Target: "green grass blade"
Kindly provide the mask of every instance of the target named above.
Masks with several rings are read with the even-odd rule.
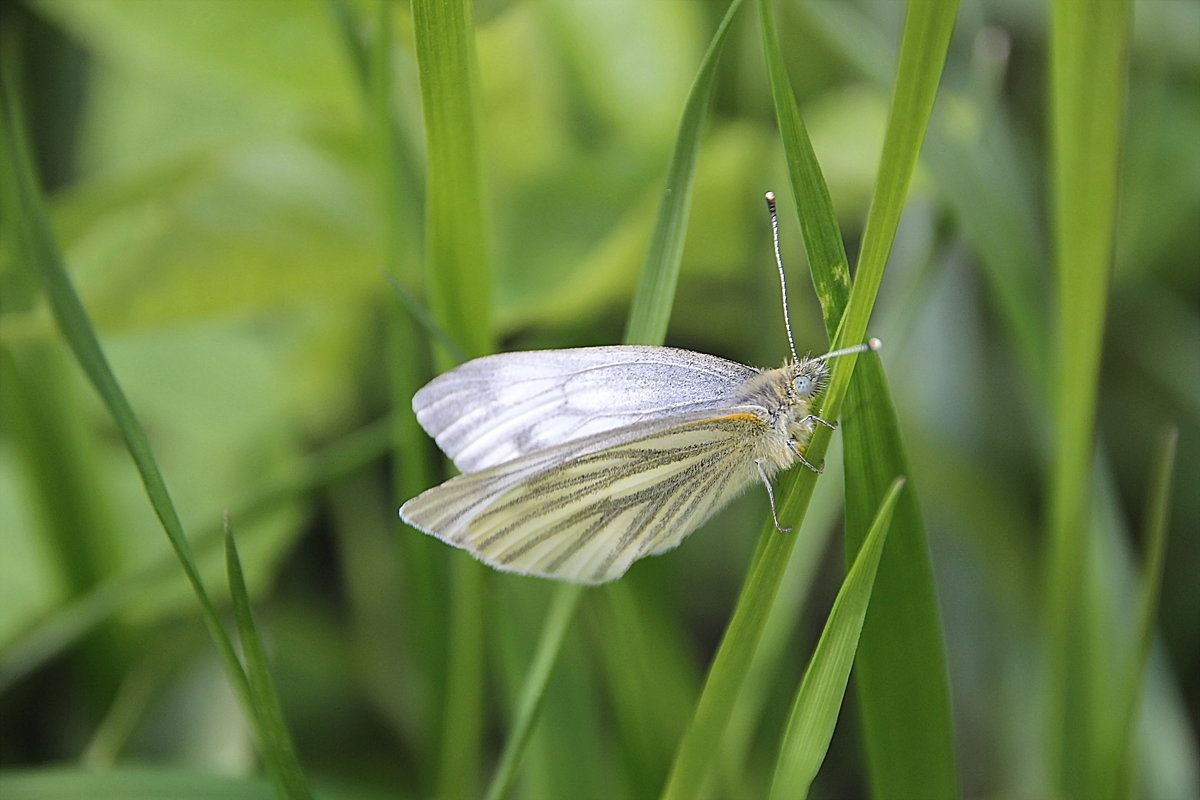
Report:
[[[892,513],[905,480],[899,476],[892,483],[836,598],[798,690],[783,738],[771,790],[771,800],[805,797],[824,759],[837,722],[871,596],[877,569],[892,517]]]
[[[692,721],[679,746],[662,797],[691,798],[700,792],[737,698],[795,541],[792,535],[781,536],[768,524],[731,620],[714,659]],[[791,138],[784,138],[797,205],[811,212],[801,221],[820,298],[836,305],[845,285],[845,259],[825,184],[799,117],[782,62],[770,3],[761,0],[759,6],[767,64],[781,129]],[[845,314],[833,304],[825,312],[828,326],[836,331],[835,347],[863,340],[900,210],[899,205],[889,213],[876,212],[867,222],[875,256],[867,280],[856,279],[844,301]],[[908,133],[923,132],[929,109],[925,106],[923,115],[908,126],[897,126],[885,155],[896,168],[880,176],[886,197],[904,197],[920,143],[920,133],[911,142]],[[784,475],[780,482],[780,517],[784,524],[798,527],[812,495],[817,475],[798,468]],[[835,360],[830,381],[817,413],[825,419],[838,419],[857,358],[848,357]],[[939,16],[942,26],[931,26],[942,38],[930,34],[914,22],[923,46],[935,46],[936,54],[920,65],[937,65],[930,85],[914,99],[931,106],[953,19],[952,7],[947,19]],[[817,429],[805,454],[814,464],[823,461],[831,439],[828,429]],[[928,8],[923,13],[910,13],[910,22],[928,21]],[[907,112],[920,111],[921,103],[899,106]],[[912,50],[912,36],[907,36],[903,49]],[[948,716],[938,729],[949,732]],[[912,148],[911,157],[905,157],[905,145]],[[930,617],[936,625],[935,608]],[[936,658],[944,659],[938,647]]]
[[[437,482],[440,471],[430,441],[410,410],[412,397],[428,377],[429,348],[416,345],[426,333],[455,364],[467,358],[455,338],[449,335],[408,287],[420,285],[420,215],[418,206],[424,193],[424,176],[398,131],[403,122],[394,101],[394,16],[398,5],[390,0],[376,0],[374,35],[367,46],[357,34],[352,11],[340,0],[331,0],[344,46],[353,63],[363,63],[360,80],[377,183],[376,194],[382,230],[384,274],[396,293],[387,318],[385,360],[392,407],[403,411],[393,414],[391,434],[395,461],[392,484],[394,501],[411,498]],[[420,717],[434,720],[436,703],[446,696],[446,652],[443,633],[447,628],[447,612],[443,597],[442,546],[436,540],[407,529],[396,519],[400,550],[394,575],[403,605],[409,609],[406,629],[414,657],[409,669],[430,677]],[[355,607],[365,615],[386,616],[389,599],[367,591]],[[343,546],[357,551],[354,541],[371,548],[369,536],[353,523],[347,529],[341,526]],[[396,630],[382,636],[363,633],[373,646],[402,635]],[[417,758],[422,765],[437,763],[432,752],[422,752]],[[365,576],[346,576],[357,585],[366,586]],[[377,559],[365,559],[364,564],[378,565]]]
[[[228,514],[225,519],[226,566],[235,619],[242,647],[253,706],[255,726],[264,762],[280,796],[302,800],[312,797],[299,764],[293,744],[287,728],[267,662],[266,655],[254,621],[249,597]]]
[[[857,659],[856,683],[874,797],[956,797],[957,785],[948,673],[933,574],[920,507],[911,486],[897,502],[888,545],[880,568]],[[907,461],[894,408],[879,359],[870,356],[860,364],[850,390],[844,428],[846,475],[846,543],[848,559],[855,553],[870,522],[868,506],[886,491],[889,471],[906,468]]]
[[[953,796],[956,790],[947,674],[932,574],[916,493],[910,490],[901,500],[876,590],[880,602],[874,604],[859,653],[859,689],[873,785],[878,796],[903,797],[915,792],[933,796]],[[933,103],[954,20],[953,4],[911,3],[906,22],[879,179],[869,215],[855,283],[858,299],[872,298],[878,289]],[[877,357],[867,355],[848,388],[845,440],[848,557],[853,557],[894,475],[909,473],[889,392]],[[789,90],[776,93],[782,130],[801,134],[799,142],[784,138],[793,186],[814,186],[816,202],[801,223],[827,327],[835,348],[863,340],[871,306],[845,301],[846,260],[824,184],[801,125]],[[909,666],[903,673],[895,669],[896,662]],[[920,735],[900,734],[905,726]],[[780,55],[767,60],[781,65]]]
[[[873,797],[954,797],[958,794],[947,667],[931,563],[916,492],[910,491],[899,501],[857,655],[857,687]],[[933,106],[955,19],[956,4],[914,0],[907,9],[878,180],[867,220],[855,283],[879,287]],[[868,356],[849,389],[845,429],[846,477],[846,545],[848,558],[859,551],[874,511],[896,474],[909,474],[897,419],[879,360]],[[850,302],[838,342],[860,341],[870,309],[858,309]]]
[[[1132,4],[1127,0],[1105,0],[1099,3],[1059,0],[1052,4],[1050,55],[1050,117],[1053,251],[1056,268],[1058,325],[1054,362],[1054,459],[1050,483],[1048,556],[1046,560],[1047,734],[1046,769],[1051,791],[1075,795],[1088,786],[1101,754],[1089,751],[1088,741],[1094,741],[1085,709],[1071,700],[1073,687],[1094,685],[1096,663],[1080,649],[1074,633],[1081,607],[1089,525],[1090,477],[1093,459],[1099,368],[1114,243],[1121,139],[1132,27]]]
[[[414,0],[412,5],[414,32],[425,125],[428,168],[426,197],[427,253],[426,276],[428,293],[434,317],[470,358],[492,352],[490,261],[488,257],[483,180],[479,142],[477,70],[470,2],[440,2],[436,0]]]
[[[732,0],[709,45],[686,101],[653,234],[625,330],[624,342],[628,344],[661,344],[665,337],[676,287],[690,209],[696,162],[711,100],[715,74],[728,29],[743,0]]]
[[[486,800],[499,800],[507,794],[516,775],[516,771],[531,735],[545,696],[545,690],[582,595],[581,587],[563,584],[556,589],[531,663],[523,683],[514,719],[508,734],[500,760],[485,796]]]
[[[271,800],[278,797],[271,784],[261,779],[253,780],[201,774],[197,771],[125,766],[103,771],[71,766],[7,771],[0,773],[0,796],[10,800],[158,800],[165,798],[176,800],[207,800],[220,797],[224,800]]]
[[[665,337],[682,255],[697,156],[715,81],[716,69],[729,27],[742,0],[733,0],[715,33],[686,100],[651,243],[633,303],[624,338],[625,344],[661,344]],[[536,711],[542,700],[565,634],[553,621],[571,619],[582,594],[582,587],[570,586],[557,591],[552,600],[546,626],[539,640],[536,657],[522,687],[518,713],[509,731],[499,765],[486,795],[490,798],[502,798],[510,786],[537,717]]]
[[[955,21],[958,3],[939,0],[911,0],[907,7],[891,104],[878,177],[867,218],[855,281],[866,281],[877,289],[886,265],[932,109]],[[866,320],[847,313],[845,342],[858,342],[864,337]]]
[[[787,73],[771,2],[759,0],[760,24],[774,107],[784,148],[790,186],[796,202],[794,207],[803,237],[813,283],[822,311],[829,339],[833,342],[849,297],[851,280],[847,256],[837,223],[829,190],[795,100],[792,85]]]
[[[58,608],[23,635],[0,644],[0,695],[4,693],[17,682],[80,641],[104,622],[148,593],[159,591],[160,585],[177,579],[176,556],[170,552],[158,560],[111,577],[71,602]],[[285,476],[267,485],[257,496],[233,511],[239,520],[249,521],[343,478],[385,455],[389,446],[387,431],[392,424],[389,418],[349,435],[313,457],[294,474]],[[195,554],[202,557],[222,542],[222,529],[220,525],[199,529],[190,541]]]
[[[470,358],[492,352],[490,261],[487,248],[483,173],[480,153],[477,72],[471,3],[464,0],[414,0],[411,6],[426,139],[427,176],[426,193],[426,286],[434,318]],[[479,785],[483,729],[484,647],[483,603],[485,574],[483,566],[463,554],[455,554],[451,561],[448,620],[449,652],[445,673],[444,705],[438,760],[437,795],[448,798],[476,797]],[[452,363],[446,353],[440,353],[439,366],[446,367]]]
[[[1099,754],[1100,771],[1094,786],[1098,797],[1105,796],[1118,800],[1133,796],[1132,789],[1136,775],[1134,753],[1135,722],[1143,690],[1151,645],[1153,641],[1162,583],[1172,485],[1178,441],[1178,429],[1173,429],[1163,438],[1155,464],[1143,523],[1144,553],[1139,589],[1138,615],[1132,654],[1124,674],[1111,696],[1118,708],[1112,729]]]
[[[249,716],[254,714],[248,681],[217,614],[215,606],[205,588],[173,502],[162,477],[144,431],[110,367],[59,254],[38,191],[21,122],[9,62],[0,65],[0,166],[6,177],[0,197],[0,216],[16,229],[14,235],[21,255],[20,262],[37,271],[49,300],[53,316],[76,359],[113,418],[138,471],[151,504],[199,601],[202,617],[218,651],[229,680]]]

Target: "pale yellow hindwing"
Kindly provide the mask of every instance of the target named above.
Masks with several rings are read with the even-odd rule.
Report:
[[[612,434],[553,447],[477,472],[461,475],[414,498],[401,509],[401,516],[410,524],[472,554],[498,569],[588,583],[600,583],[620,577],[638,557],[672,549],[759,475],[753,460],[757,443],[770,429],[760,414],[739,411],[714,417],[698,417],[666,426],[648,426],[648,432],[619,440]]]

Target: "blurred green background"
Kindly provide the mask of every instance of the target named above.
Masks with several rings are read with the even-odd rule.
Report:
[[[146,430],[215,597],[225,598],[219,520],[229,508],[287,718],[309,779],[327,797],[425,797],[435,785],[448,617],[448,563],[465,556],[398,524],[397,469],[386,418],[411,412],[390,394],[387,362],[400,356],[432,375],[426,334],[415,326],[397,349],[385,345],[404,309],[384,272],[391,240],[400,283],[421,296],[424,139],[410,16],[395,6],[392,105],[402,159],[382,165],[346,28],[369,42],[379,19],[375,3],[191,0],[46,0],[5,6],[1,45],[19,90],[59,244],[114,370]],[[1050,413],[1043,370],[1052,335],[1047,192],[1047,7],[1031,0],[963,2],[931,127],[870,332],[879,337],[926,522],[943,616],[962,790],[969,797],[1039,797],[1036,692]],[[111,421],[61,342],[48,308],[6,249],[0,277],[0,765],[6,771],[56,767],[62,796],[86,796],[100,773],[129,795],[149,773],[179,794],[263,792],[253,745],[181,574]],[[689,84],[725,5],[715,2],[484,1],[475,6],[495,332],[506,350],[619,342]],[[1169,424],[1181,429],[1161,606],[1137,738],[1141,793],[1160,798],[1200,797],[1196,736],[1200,694],[1200,230],[1200,3],[1151,0],[1136,3],[1112,288],[1101,378],[1094,520],[1115,609],[1129,611],[1153,452]],[[588,593],[567,642],[519,788],[521,797],[655,797],[746,569],[754,537],[766,502],[753,490],[672,554],[637,564],[620,585]],[[668,344],[771,367],[787,354],[761,192],[771,187],[791,205],[756,26],[744,9],[720,63]],[[852,255],[856,252],[878,161],[902,4],[864,1],[778,4],[788,67]],[[837,467],[820,483],[781,612],[788,621],[776,673],[753,684],[757,699],[713,796],[760,797],[789,700],[842,575]],[[492,724],[476,772],[487,775],[553,585],[489,572],[484,700]],[[826,346],[797,231],[783,217],[797,347],[816,352]],[[866,792],[853,712],[845,714],[813,796],[854,797]],[[406,440],[427,462],[437,464],[427,441]]]

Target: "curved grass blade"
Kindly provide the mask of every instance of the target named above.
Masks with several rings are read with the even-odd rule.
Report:
[[[257,722],[256,728],[260,739],[264,761],[280,795],[298,800],[309,800],[312,796],[300,767],[271,676],[264,649],[255,624],[228,512],[224,518],[226,561],[229,589],[233,603],[234,615],[242,647],[249,687]]]
[[[714,35],[686,101],[650,247],[634,299],[624,338],[625,344],[661,344],[665,337],[681,261],[697,158],[720,55],[732,20],[743,0],[732,0]],[[499,799],[507,794],[528,741],[565,633],[553,621],[571,619],[583,591],[582,586],[564,586],[555,593],[543,632],[539,639],[534,664],[523,683],[517,717],[509,731],[499,765],[488,789],[487,797]]]
[[[1114,800],[1131,796],[1135,774],[1134,749],[1135,721],[1144,685],[1146,669],[1153,640],[1161,588],[1173,475],[1178,441],[1178,429],[1172,429],[1164,437],[1155,460],[1156,467],[1151,480],[1143,527],[1145,546],[1139,589],[1140,593],[1136,632],[1128,665],[1112,696],[1117,706],[1113,724],[1098,753],[1100,769],[1094,787],[1097,797],[1106,795]]]
[[[727,32],[742,0],[732,0],[708,47],[685,104],[654,230],[628,320],[623,341],[627,344],[661,344],[665,338],[676,286],[690,210],[696,162],[710,102],[716,70]]]
[[[894,480],[876,514],[866,538],[839,591],[796,695],[783,738],[771,790],[771,800],[805,797],[824,759],[837,722],[871,596],[878,565],[891,521],[894,507],[905,482],[902,476]]]
[[[485,800],[499,800],[505,796],[515,778],[518,765],[528,743],[545,696],[545,690],[582,594],[580,586],[565,584],[557,587],[541,632],[539,636],[536,650],[522,686],[514,720],[509,731],[501,757],[485,796]]]
[[[764,46],[797,205],[811,210],[800,219],[815,281],[834,348],[863,340],[928,117],[953,23],[955,4],[912,3],[906,22],[894,102],[876,194],[868,220],[858,275],[850,291],[845,258],[825,185],[799,116],[783,64],[770,3],[759,0]],[[695,716],[677,753],[664,797],[683,798],[697,795],[706,769],[717,747],[766,615],[775,595],[793,541],[768,527],[711,670]],[[909,530],[902,532],[920,555],[915,569],[899,569],[900,574],[915,577],[917,601],[907,622],[925,634],[913,669],[899,685],[924,683],[939,700],[927,709],[917,709],[914,718],[930,723],[925,757],[911,761],[871,758],[873,786],[877,791],[894,775],[905,779],[892,796],[902,797],[911,787],[906,779],[913,771],[928,770],[931,777],[916,795],[953,796],[955,783],[947,680],[937,611],[922,529],[909,513]],[[788,524],[802,518],[816,481],[813,474],[797,469],[782,477],[780,515]],[[863,379],[849,382],[857,357],[839,358],[819,412],[824,419],[837,419],[848,389]],[[868,374],[871,403],[888,396],[876,355],[864,355],[877,374]],[[816,431],[805,456],[823,460],[830,438],[827,429]],[[898,441],[888,440],[890,477],[905,472]],[[877,702],[881,711],[876,718],[864,710],[864,718],[881,732],[895,732],[886,708]],[[878,507],[884,486],[869,501],[847,498],[847,504],[866,505],[869,514]],[[865,406],[856,395],[848,421]],[[850,466],[858,460],[847,457],[847,483],[851,485]],[[854,553],[858,548],[848,529],[848,545]],[[907,492],[905,502],[915,513],[916,505]],[[933,680],[920,670],[931,665]],[[895,540],[902,533],[897,520]]]
[[[916,493],[910,490],[897,504],[889,546],[883,555],[875,588],[875,602],[867,616],[856,661],[858,690],[873,796],[880,798],[933,797],[952,798],[958,794],[947,668],[932,568]],[[934,102],[953,29],[957,4],[928,0],[912,0],[906,14],[879,175],[868,216],[855,281],[879,287]],[[847,523],[846,546],[848,557],[859,550],[874,509],[895,474],[909,474],[896,416],[878,358],[868,358],[849,389],[845,434]],[[850,302],[840,333],[861,337],[867,320]]]
[[[203,583],[189,543],[146,436],[128,400],[115,377],[61,259],[39,196],[20,117],[18,103],[9,77],[11,64],[6,59],[0,66],[0,161],[9,180],[4,181],[0,198],[4,218],[16,227],[15,237],[23,257],[19,260],[38,271],[58,326],[85,374],[110,412],[139,473],[152,506],[199,601],[203,619],[219,653],[228,678],[255,729],[261,747],[267,748],[265,733],[259,727],[258,708],[250,683],[222,626],[214,604]]]
[[[169,581],[177,580],[175,555],[166,553],[162,558],[113,576],[53,612],[35,626],[18,637],[0,645],[0,696],[18,681],[81,640],[105,621],[147,593],[159,591],[159,587]],[[271,483],[254,498],[233,512],[240,520],[248,521],[355,472],[367,464],[386,455],[389,444],[387,433],[392,423],[389,417],[349,435],[322,452],[312,456],[307,464],[296,472]],[[190,540],[195,554],[202,557],[220,543],[223,529],[219,526],[201,528]]]

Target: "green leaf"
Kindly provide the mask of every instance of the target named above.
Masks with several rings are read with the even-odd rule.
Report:
[[[21,679],[74,645],[118,612],[138,602],[147,595],[159,593],[164,584],[179,582],[175,553],[167,553],[161,558],[111,577],[71,602],[62,606],[23,635],[0,645],[0,695]],[[293,474],[282,476],[264,486],[256,496],[233,510],[241,521],[255,519],[354,472],[386,454],[389,443],[386,433],[391,420],[386,419],[349,435],[313,456]],[[202,557],[219,546],[222,540],[221,525],[199,529],[190,539],[196,556]]]
[[[868,220],[857,277],[847,296],[846,260],[825,184],[800,119],[784,67],[769,1],[759,2],[765,52],[797,207],[806,209],[800,220],[813,274],[834,348],[862,342],[928,117],[953,23],[953,5],[934,7],[925,2],[910,6],[879,183]],[[791,536],[779,536],[768,526],[741,596],[712,667],[696,715],[678,751],[664,797],[692,797],[698,792],[731,710],[791,550]],[[903,549],[920,553],[915,563],[906,558],[897,575],[915,579],[916,604],[903,603],[913,617],[902,621],[922,634],[917,641],[925,646],[911,671],[900,676],[909,682],[886,699],[893,699],[920,681],[937,700],[928,710],[917,709],[913,717],[931,725],[919,740],[922,757],[909,762],[875,758],[871,763],[873,784],[877,790],[891,779],[927,769],[929,777],[917,794],[952,795],[955,785],[946,674],[931,573],[920,526],[912,527],[911,519],[905,535],[913,544]],[[795,469],[781,479],[780,518],[790,525],[803,517],[817,476]],[[818,415],[836,420],[848,388],[862,383],[862,378],[849,382],[857,357],[837,358]],[[896,428],[877,357],[868,353],[867,387],[874,403],[882,399]],[[847,506],[878,508],[884,487],[866,501],[861,493],[851,497],[851,467],[859,465],[847,433]],[[890,470],[888,480],[906,472],[899,444],[887,439],[890,458],[875,466]],[[819,464],[828,448],[829,432],[820,427],[810,441],[806,456]],[[894,735],[897,727],[891,722],[875,726],[880,735]],[[852,554],[860,543],[847,524],[847,546]],[[865,406],[852,394],[850,420]],[[893,790],[896,796],[913,795],[907,781]],[[863,705],[881,707],[881,698],[866,696]],[[871,710],[863,709],[869,728],[873,722]],[[921,671],[932,665],[932,676]]]
[[[491,278],[480,149],[477,73],[471,3],[466,0],[412,0],[412,15],[425,130],[427,162],[425,282],[434,318],[468,357],[479,356],[494,350],[491,322]],[[448,628],[450,639],[449,656],[445,671],[444,707],[440,740],[437,795],[448,798],[477,797],[484,721],[484,567],[460,552],[452,557]],[[444,351],[435,361],[444,368],[453,363]]]
[[[761,0],[759,5],[762,36],[773,102],[788,169],[788,177],[795,203],[794,208],[803,236],[813,282],[823,313],[829,338],[832,343],[849,295],[851,281],[848,262],[829,191],[807,131],[799,112],[787,72],[771,5]]]
[[[270,800],[277,796],[269,783],[263,780],[252,780],[213,776],[184,771],[140,768],[121,768],[107,771],[73,768],[51,768],[0,772],[0,795],[9,800],[153,800],[169,797],[178,800],[206,800],[217,797],[233,800]]]
[[[685,104],[651,242],[627,323],[623,341],[627,344],[661,344],[665,338],[682,256],[691,202],[696,162],[711,100],[715,74],[728,29],[742,1],[732,0],[710,43]]]
[[[947,668],[932,568],[916,492],[911,490],[898,502],[888,546],[882,559],[857,658],[857,686],[873,796],[880,798],[955,797],[958,793]],[[956,3],[914,0],[907,10],[879,176],[865,228],[855,282],[879,287],[932,109],[955,18]],[[860,549],[874,511],[896,474],[910,474],[896,416],[879,360],[869,356],[857,371],[848,392],[845,431],[846,487],[846,550],[849,558]],[[856,306],[851,298],[837,342],[861,341],[870,310]]]
[[[1163,438],[1151,479],[1143,525],[1144,553],[1140,580],[1137,625],[1127,666],[1109,697],[1118,708],[1113,718],[1112,726],[1100,740],[1099,767],[1092,790],[1097,797],[1105,796],[1117,800],[1132,796],[1135,776],[1134,743],[1136,729],[1135,722],[1145,683],[1146,668],[1154,635],[1162,584],[1162,574],[1165,555],[1172,482],[1178,443],[1178,429],[1172,429]]]
[[[515,714],[499,762],[485,796],[486,800],[499,800],[505,796],[510,788],[545,697],[545,691],[582,594],[581,588],[574,585],[560,585],[556,590],[551,602],[537,646],[523,683]]]
[[[957,792],[948,673],[934,581],[921,512],[912,486],[898,501],[888,545],[882,560],[857,659],[856,683],[874,797],[955,797]],[[850,390],[844,428],[847,558],[854,556],[872,517],[866,510],[886,489],[890,470],[907,469],[907,457],[901,441],[895,409],[878,358],[867,358],[860,364]]]
[[[264,649],[254,621],[249,598],[228,514],[225,515],[225,543],[227,571],[235,618],[244,656],[256,731],[264,761],[280,795],[301,800],[312,797],[299,764],[271,676]]]
[[[15,238],[22,256],[20,260],[38,272],[59,328],[83,370],[108,409],[129,450],[153,508],[200,603],[203,620],[217,648],[229,680],[252,723],[257,721],[258,708],[254,691],[221,624],[213,602],[205,588],[177,512],[150,447],[149,440],[110,367],[86,313],[62,262],[39,196],[12,87],[14,82],[9,80],[10,66],[7,60],[0,64],[3,79],[0,84],[0,164],[10,179],[3,182],[0,198],[4,219],[16,226]],[[268,746],[260,734],[260,746]]]
[[[1093,686],[1102,679],[1077,634],[1083,608],[1086,567],[1099,368],[1115,236],[1119,166],[1132,27],[1132,3],[1127,0],[1105,0],[1099,3],[1057,0],[1052,4],[1050,54],[1050,119],[1052,194],[1052,236],[1057,285],[1057,339],[1053,361],[1054,391],[1054,458],[1050,481],[1048,554],[1046,560],[1047,723],[1046,770],[1052,792],[1083,797],[1105,754],[1092,751],[1096,736],[1085,705],[1072,699],[1079,687]]]
[[[413,0],[412,11],[425,126],[427,153],[426,217],[427,231],[426,284],[434,317],[470,358],[492,352],[490,260],[488,256],[483,178],[479,143],[477,70],[470,2],[459,1]]]
[[[838,593],[796,695],[783,738],[771,790],[772,800],[805,797],[824,759],[836,725],[872,592],[877,569],[897,499],[904,484],[904,478],[896,477],[876,514],[865,540]]]
[[[143,430],[108,363],[58,252],[35,182],[13,89],[15,81],[9,80],[10,66],[7,60],[0,64],[3,73],[0,118],[0,171],[9,177],[2,184],[0,217],[16,228],[14,235],[20,255],[19,262],[36,271],[48,297],[55,320],[79,364],[108,409],[123,438],[146,489],[147,496],[200,603],[202,616],[221,656],[229,678],[249,712],[248,685],[229,640],[221,626],[215,607],[203,584],[175,508]]]

